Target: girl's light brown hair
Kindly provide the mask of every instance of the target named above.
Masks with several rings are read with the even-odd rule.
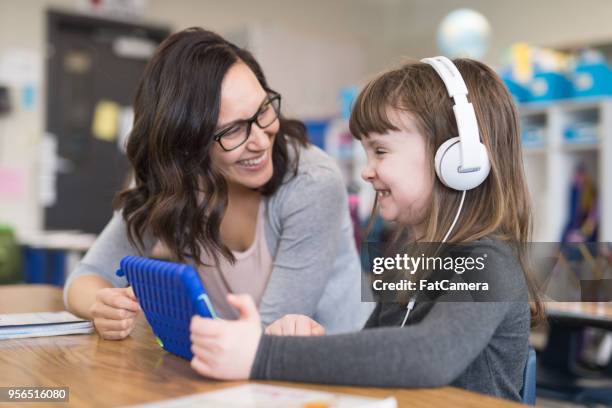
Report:
[[[448,242],[470,242],[487,236],[510,243],[516,249],[526,280],[532,301],[532,321],[542,321],[543,309],[527,260],[527,246],[531,242],[532,230],[531,202],[524,174],[519,127],[519,117],[514,103],[506,88],[493,70],[479,62],[467,59],[457,59],[453,61],[463,77],[468,89],[468,100],[473,104],[478,123],[481,140],[488,150],[491,167],[490,175],[481,185],[467,193],[460,220],[452,232]],[[457,125],[452,108],[453,103],[442,80],[430,65],[423,63],[408,63],[400,67],[383,73],[367,84],[356,100],[350,120],[350,130],[358,140],[372,133],[382,134],[399,128],[388,117],[389,108],[411,113],[425,138],[428,154],[431,158],[430,176],[437,179],[433,164],[433,158],[438,147],[448,139],[458,135]],[[423,236],[416,237],[419,242],[441,242],[452,223],[456,211],[448,210],[458,208],[462,193],[446,187],[438,180],[434,185],[424,222],[425,228]]]

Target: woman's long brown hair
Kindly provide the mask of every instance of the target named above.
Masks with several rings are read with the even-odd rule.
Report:
[[[544,309],[528,261],[528,248],[532,235],[531,201],[524,174],[518,113],[511,96],[495,72],[482,63],[467,59],[458,59],[453,61],[463,77],[469,91],[468,98],[475,110],[482,142],[488,150],[492,168],[487,179],[478,187],[468,192],[461,214],[461,221],[454,229],[448,242],[470,242],[487,236],[510,243],[516,250],[524,273],[532,302],[532,322],[542,321]],[[442,80],[430,65],[423,63],[407,63],[399,68],[382,73],[367,85],[356,100],[350,122],[350,130],[358,140],[372,132],[382,134],[391,130],[399,130],[387,116],[388,108],[411,112],[426,140],[428,153],[431,158],[430,177],[437,179],[433,164],[434,155],[438,147],[449,138],[458,135],[457,126],[452,107],[453,103]],[[446,187],[440,182],[435,181],[424,223],[426,227],[423,237],[418,237],[418,242],[441,242],[452,223],[455,213],[448,208],[458,208],[462,193]]]
[[[161,44],[146,67],[138,88],[134,104],[135,116],[134,125],[127,144],[127,156],[133,168],[134,183],[118,193],[113,206],[121,210],[127,225],[128,238],[143,253],[145,235],[149,234],[163,243],[176,260],[183,262],[189,257],[198,265],[202,263],[201,256],[203,251],[218,263],[220,254],[233,263],[234,258],[230,250],[221,242],[219,229],[228,201],[228,187],[223,175],[211,165],[209,154],[219,114],[222,79],[231,66],[241,61],[251,68],[264,90],[271,90],[259,65],[249,52],[236,46],[214,33],[200,28],[190,28],[174,34]],[[273,176],[259,191],[264,195],[271,195],[277,190],[290,171],[297,171],[297,146],[307,144],[305,127],[301,122],[287,119],[281,115],[279,132],[275,138],[272,152]],[[290,160],[289,147],[295,148],[295,158]]]

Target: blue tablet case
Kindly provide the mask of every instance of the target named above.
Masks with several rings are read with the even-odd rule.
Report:
[[[169,352],[189,360],[193,357],[191,347],[189,327],[192,316],[196,314],[205,317],[212,318],[216,317],[214,310],[196,270],[190,265],[174,263],[133,256],[125,256],[120,263],[120,269],[116,272],[118,276],[125,276],[132,287],[149,324],[162,347]]]

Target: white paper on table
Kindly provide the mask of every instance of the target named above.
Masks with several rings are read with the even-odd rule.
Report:
[[[246,384],[217,391],[196,394],[185,397],[160,401],[131,407],[132,408],[184,408],[196,406],[200,408],[256,408],[260,407],[273,408],[302,408],[307,404],[321,403],[330,408],[397,408],[397,401],[392,397],[381,399],[351,395],[309,390],[299,388],[283,387],[261,384]]]
[[[40,325],[76,322],[82,322],[86,321],[66,311],[60,312],[52,312],[30,313],[0,314],[0,327],[13,326]]]

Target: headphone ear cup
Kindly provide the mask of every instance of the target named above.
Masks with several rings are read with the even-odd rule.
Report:
[[[442,183],[448,187],[448,186],[444,178],[444,174],[442,170],[442,161],[445,156],[446,152],[450,149],[451,146],[460,142],[460,137],[453,137],[448,139],[441,145],[439,147],[436,152],[434,160],[435,166],[435,171],[438,177]]]
[[[480,159],[480,169],[476,171],[467,173],[460,173],[459,170],[461,163],[460,137],[454,137],[445,141],[438,149],[435,156],[435,170],[438,177],[443,184],[448,187],[459,191],[470,190],[480,185],[487,177],[490,171],[490,163],[486,148],[482,143],[478,144]]]

